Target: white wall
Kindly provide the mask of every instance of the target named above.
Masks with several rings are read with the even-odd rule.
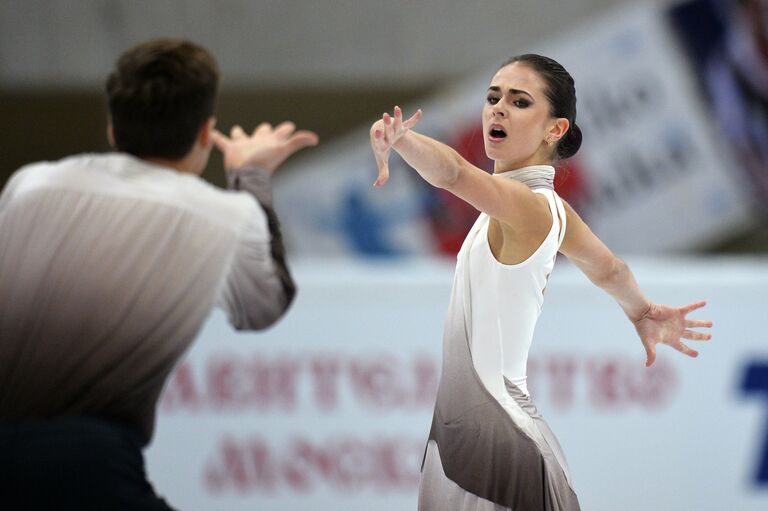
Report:
[[[270,0],[160,0],[112,1],[104,0],[3,0],[0,4],[0,86],[83,86],[102,83],[106,69],[110,69],[116,56],[128,46],[148,38],[163,35],[189,37],[209,47],[219,59],[226,84],[247,84],[296,85],[321,83],[357,87],[363,84],[424,82],[435,76],[461,76],[482,66],[496,64],[508,56],[577,26],[599,11],[629,0],[485,0],[477,2],[433,0],[412,1]]]

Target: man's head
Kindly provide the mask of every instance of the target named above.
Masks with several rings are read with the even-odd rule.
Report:
[[[188,157],[201,136],[205,146],[211,126],[214,103],[218,81],[218,69],[214,58],[207,50],[191,42],[179,39],[155,39],[140,44],[124,52],[117,61],[116,68],[107,79],[106,88],[110,118],[110,138],[116,149],[146,159],[178,161]],[[208,152],[205,152],[203,166],[207,163]]]

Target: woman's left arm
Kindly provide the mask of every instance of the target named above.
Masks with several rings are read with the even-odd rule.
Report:
[[[627,264],[612,253],[608,248],[589,228],[568,204],[564,202],[566,211],[567,229],[560,251],[568,257],[593,283],[607,292],[615,299],[633,324],[645,348],[647,357],[646,366],[652,365],[656,356],[656,344],[666,344],[691,357],[698,357],[698,352],[685,345],[680,339],[703,341],[711,339],[711,334],[699,332],[690,329],[701,327],[708,328],[712,326],[712,321],[687,319],[687,314],[704,306],[704,300],[681,307],[673,307],[652,303],[644,296]]]

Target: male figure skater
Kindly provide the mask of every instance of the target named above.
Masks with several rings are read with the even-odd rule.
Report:
[[[270,175],[284,160],[299,149],[317,143],[317,136],[286,122],[274,128],[264,123],[249,135],[236,125],[228,137],[214,129],[213,106],[219,77],[215,59],[203,48],[185,40],[157,39],[127,50],[106,82],[109,112],[108,137],[116,152],[82,155],[24,166],[10,180],[0,196],[0,456],[0,508],[9,509],[170,510],[147,482],[141,450],[151,439],[157,401],[166,378],[216,302],[225,309],[232,325],[239,329],[263,329],[283,316],[296,291],[284,260],[281,238],[271,203]],[[199,177],[215,144],[223,153],[230,190],[213,187]]]

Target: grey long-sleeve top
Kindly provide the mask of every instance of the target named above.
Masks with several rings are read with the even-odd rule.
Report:
[[[233,326],[239,329],[267,328],[284,314],[294,295],[294,286],[284,261],[277,220],[272,210],[268,173],[251,167],[228,173],[231,190],[218,189],[196,176],[181,173],[121,153],[77,155],[57,162],[36,163],[18,170],[0,196],[0,421],[69,415],[98,416],[127,424],[149,441],[152,434],[156,404],[166,378],[216,303],[225,310]]]

